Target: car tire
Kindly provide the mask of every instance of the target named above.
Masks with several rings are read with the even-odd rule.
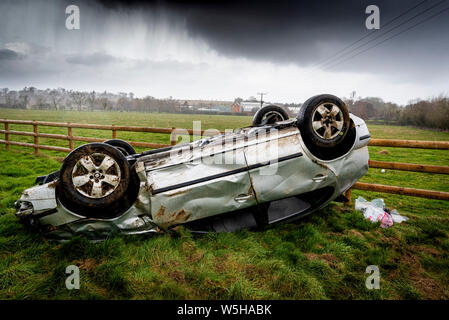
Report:
[[[305,102],[302,106],[297,117],[297,124],[303,138],[308,140],[317,147],[328,149],[338,146],[345,138],[350,128],[350,121],[349,112],[344,102],[336,96],[327,94],[323,94],[312,97]]]
[[[123,140],[117,139],[112,139],[110,140],[104,141],[103,143],[110,145],[118,149],[126,156],[137,154],[134,148],[127,142]]]
[[[66,208],[75,213],[87,217],[92,218],[109,219],[117,217],[123,213],[133,204],[137,197],[138,189],[138,179],[137,174],[131,172],[131,167],[123,154],[117,149],[109,144],[101,143],[90,143],[79,147],[72,151],[65,159],[61,167],[59,180],[56,191],[58,199]]]
[[[263,107],[256,112],[253,118],[252,126],[258,126],[274,124],[275,122],[287,120],[289,119],[289,115],[282,107],[275,105],[269,105]]]

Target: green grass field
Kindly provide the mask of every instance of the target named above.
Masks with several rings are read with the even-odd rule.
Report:
[[[389,208],[395,208],[411,220],[386,229],[364,220],[362,213],[335,203],[308,217],[294,223],[277,225],[261,232],[243,231],[235,233],[194,236],[184,229],[172,235],[116,237],[97,244],[90,243],[83,238],[76,238],[65,244],[50,242],[39,235],[28,232],[20,225],[14,215],[13,203],[25,188],[32,186],[36,177],[58,169],[65,154],[51,151],[41,151],[41,155],[35,156],[32,148],[12,147],[9,152],[0,144],[0,299],[276,299],[449,299],[449,202],[353,190],[353,198],[361,195],[368,199],[383,197]],[[0,109],[0,118],[146,126],[191,128],[193,120],[201,120],[202,129],[215,128],[221,130],[249,125],[251,117],[226,116],[83,112],[25,111]],[[448,177],[443,175],[389,171],[381,173],[379,169],[371,169],[361,181],[445,191],[449,191]],[[370,159],[427,164],[449,165],[449,152],[445,150],[428,150],[370,147]],[[372,137],[427,140],[449,140],[449,133],[411,128],[368,124]],[[79,265],[81,272],[81,290],[67,290],[65,286],[65,267],[72,264]],[[118,137],[127,140],[169,143],[168,135],[120,132]],[[368,290],[365,286],[367,265],[378,265],[381,275],[380,290]],[[74,129],[74,135],[110,138],[110,131]],[[67,141],[41,139],[42,144],[67,146]],[[41,132],[66,134],[66,128],[41,128]],[[31,131],[30,126],[11,125],[10,129]],[[11,136],[13,140],[32,142],[31,137]]]

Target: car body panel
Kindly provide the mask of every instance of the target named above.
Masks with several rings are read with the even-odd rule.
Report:
[[[281,130],[275,134],[279,135],[279,139],[266,141],[259,138],[262,142],[245,148],[245,154],[249,167],[262,163],[269,162],[269,165],[248,170],[255,190],[258,202],[261,203],[280,199],[310,191],[326,186],[335,182],[332,172],[326,167],[304,155],[303,149],[300,143],[301,137],[298,129],[295,127],[284,130],[291,135],[287,135]]]
[[[214,220],[215,231],[234,231],[238,225],[249,226],[253,224],[254,217],[246,210],[270,203],[271,222],[281,221],[308,214],[324,206],[348,189],[368,171],[368,152],[369,132],[363,120],[351,114],[356,131],[354,144],[346,154],[336,159],[324,161],[317,158],[308,150],[294,121],[290,120],[270,126],[241,128],[232,132],[157,151],[136,155],[134,167],[140,179],[140,189],[136,202],[125,212],[115,219],[100,219],[86,218],[80,213],[71,212],[58,201],[55,192],[57,180],[25,190],[18,202],[16,215],[21,219],[30,218],[39,220],[40,225],[48,226],[48,233],[61,241],[77,234],[82,234],[93,240],[100,239],[115,233],[134,234],[151,233],[185,224],[225,215],[227,220]],[[308,195],[319,194],[323,189],[330,193],[317,203],[308,200]],[[281,210],[286,210],[285,215],[279,214]]]

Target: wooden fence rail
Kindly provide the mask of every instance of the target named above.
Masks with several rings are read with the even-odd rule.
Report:
[[[445,192],[439,191],[410,188],[394,186],[375,184],[366,183],[360,182],[356,182],[352,188],[362,190],[387,193],[427,198],[432,199],[449,200],[449,192]]]
[[[73,135],[73,128],[85,129],[106,130],[111,131],[113,140],[117,138],[117,132],[121,131],[130,132],[140,132],[170,134],[170,144],[166,144],[132,141],[127,141],[133,146],[151,148],[158,148],[170,146],[176,144],[178,135],[186,134],[207,136],[216,134],[219,132],[203,131],[195,131],[191,129],[161,128],[130,126],[87,124],[23,120],[0,119],[0,123],[4,123],[4,130],[0,130],[0,134],[5,134],[5,140],[0,140],[0,144],[5,144],[7,150],[12,145],[34,148],[34,153],[38,154],[40,149],[57,151],[67,153],[74,149],[74,141],[93,142],[104,142],[104,138],[85,137]],[[449,200],[449,192],[436,191],[366,183],[358,182],[352,188],[356,189],[381,192],[443,200]],[[371,139],[368,146],[375,146],[409,148],[436,149],[440,149],[449,150],[449,141],[430,141],[408,140],[386,139]],[[437,174],[449,174],[449,166],[441,166],[391,162],[370,160],[369,165],[372,168],[377,168]],[[68,141],[68,147],[64,147],[44,145],[40,144],[39,138],[45,138],[65,140]],[[67,135],[61,134],[52,134],[39,132],[39,126],[50,127],[58,127],[67,128]],[[29,143],[14,141],[10,139],[10,135],[29,136],[34,138],[34,143]],[[10,124],[29,125],[33,127],[33,132],[10,130]],[[351,189],[346,192],[346,196],[350,199]],[[220,130],[219,133],[225,133]]]
[[[53,122],[40,121],[20,120],[0,119],[0,123],[4,123],[4,130],[0,130],[0,134],[5,134],[5,140],[0,140],[0,144],[5,144],[8,150],[10,145],[15,145],[34,148],[37,155],[40,149],[65,152],[69,152],[74,149],[74,141],[93,142],[102,142],[105,140],[101,138],[73,136],[73,128],[89,129],[104,130],[108,130],[112,131],[111,139],[117,139],[117,131],[160,133],[171,134],[170,144],[151,143],[145,142],[129,141],[130,144],[137,147],[158,148],[170,146],[176,144],[177,140],[176,130],[173,128],[157,128],[130,126],[103,125]],[[44,145],[39,143],[39,137],[64,140],[68,140],[68,148]],[[62,127],[67,128],[67,135],[59,134],[39,133],[38,126],[55,127]],[[29,143],[10,141],[10,135],[30,136],[34,137],[34,144]],[[33,132],[20,131],[10,130],[10,124],[29,125],[33,126]],[[197,134],[192,130],[186,130],[191,134]]]
[[[449,167],[447,166],[426,165],[394,162],[377,161],[373,160],[369,160],[369,168],[376,168],[396,170],[406,171],[419,172],[429,173],[444,174],[449,174]]]
[[[431,141],[409,140],[385,139],[371,139],[369,145],[372,146],[395,147],[413,148],[430,149],[449,149],[449,141]]]

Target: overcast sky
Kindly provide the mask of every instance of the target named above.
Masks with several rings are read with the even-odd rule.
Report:
[[[17,1],[1,0],[0,5],[0,87],[20,89],[26,86],[49,88],[63,87],[69,89],[119,92],[133,92],[138,96],[232,100],[237,97],[255,96],[259,92],[268,92],[266,100],[277,102],[302,102],[314,94],[329,93],[347,97],[353,89],[361,96],[377,96],[403,105],[413,99],[449,93],[449,17],[449,0],[408,1],[388,0],[306,1],[195,1],[185,4],[181,1]],[[80,7],[80,30],[67,30],[65,9],[70,3]],[[380,8],[380,30],[367,30],[365,8],[373,3]],[[368,34],[369,35],[351,47],[346,47]]]

